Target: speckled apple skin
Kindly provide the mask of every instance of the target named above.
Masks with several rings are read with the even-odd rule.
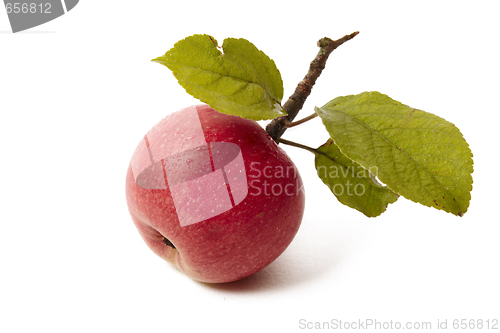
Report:
[[[243,201],[229,210],[221,214],[191,225],[181,227],[171,194],[169,189],[144,189],[136,184],[132,170],[129,165],[126,178],[126,199],[132,219],[140,234],[150,249],[160,257],[173,264],[190,277],[196,280],[209,283],[223,283],[241,279],[257,272],[270,264],[288,247],[299,229],[303,215],[305,200],[302,180],[294,164],[284,151],[274,142],[260,125],[254,121],[220,113],[205,105],[196,106],[205,137],[207,142],[231,142],[237,144],[241,150],[247,175],[248,193]],[[165,244],[165,237],[176,247],[175,249]],[[183,109],[173,114],[178,117],[182,117]],[[161,121],[169,121],[168,117]]]

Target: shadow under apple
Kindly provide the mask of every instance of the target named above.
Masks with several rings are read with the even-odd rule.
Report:
[[[330,230],[319,232],[323,227],[311,221],[304,220],[300,230],[294,240],[281,256],[268,266],[260,271],[252,275],[240,280],[232,282],[219,284],[199,283],[207,288],[223,291],[239,293],[246,292],[263,292],[274,291],[293,287],[305,282],[309,282],[332,270],[337,268],[342,261],[348,256],[352,245],[352,240],[347,241],[337,232]]]

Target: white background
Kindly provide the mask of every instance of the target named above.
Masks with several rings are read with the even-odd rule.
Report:
[[[206,332],[302,332],[300,319],[309,322],[376,320],[380,322],[431,322],[434,330],[446,319],[451,332],[453,319],[500,320],[498,178],[499,77],[498,2],[410,2],[254,1],[82,1],[69,14],[25,32],[11,34],[6,12],[0,9],[0,332]],[[315,175],[313,154],[291,147],[284,147],[300,170],[306,186],[307,206],[300,231],[285,253],[266,269],[241,281],[223,285],[196,283],[154,255],[144,244],[128,215],[123,186],[129,159],[141,137],[166,114],[199,102],[185,93],[167,68],[149,61],[167,51],[177,41],[195,33],[209,33],[221,43],[225,37],[245,37],[274,59],[282,74],[287,98],[301,79],[317,52],[316,41],[325,36],[336,39],[358,30],[360,34],[334,52],[299,118],[337,96],[376,90],[413,107],[432,112],[456,124],[474,152],[474,187],[469,211],[462,218],[401,199],[375,220],[340,204]],[[328,138],[317,119],[285,133],[285,138],[318,147]]]

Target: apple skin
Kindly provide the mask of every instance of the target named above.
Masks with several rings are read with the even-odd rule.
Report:
[[[200,174],[195,171],[203,167],[202,159],[178,158],[178,170],[170,165],[170,179],[166,175],[164,188],[145,188],[138,185],[138,171],[134,172],[145,146],[143,140],[132,157],[126,176],[126,198],[131,217],[141,236],[150,249],[160,257],[176,266],[183,272],[195,280],[210,283],[221,283],[235,281],[255,273],[273,262],[289,245],[300,227],[305,204],[305,198],[302,180],[293,162],[257,122],[239,117],[223,114],[205,105],[199,105],[186,108],[169,115],[149,131],[146,138],[151,149],[169,145],[166,137],[175,138],[175,146],[182,146],[193,138],[187,134],[195,126],[191,124],[193,112],[197,113],[206,143],[220,142],[236,144],[240,149],[246,180],[240,176],[246,196],[240,195],[236,206],[237,193],[233,191],[233,207],[219,214],[181,227],[180,209],[187,208],[187,214],[194,213],[208,205],[196,205],[196,200],[190,200],[193,205],[181,207],[174,202],[174,196],[179,196],[168,183],[177,175],[198,182]],[[150,150],[151,163],[157,163],[161,156],[155,159]],[[226,172],[230,185],[234,173]],[[200,185],[203,191],[210,191],[210,186]],[[188,167],[180,164],[191,163]],[[162,162],[165,168],[168,162]]]

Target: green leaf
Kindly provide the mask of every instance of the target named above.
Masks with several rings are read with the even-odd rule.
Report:
[[[222,47],[224,54],[220,51],[216,40],[208,35],[193,35],[176,43],[165,55],[152,60],[168,67],[187,92],[220,112],[255,120],[272,119],[285,114],[280,104],[283,97],[283,84],[280,73],[275,64],[271,59],[247,40],[230,38],[225,39]]]
[[[372,173],[344,155],[330,138],[326,143],[317,149],[315,160],[315,164],[318,176],[329,188],[341,203],[357,210],[369,217],[374,217],[378,216],[384,212],[389,204],[396,202],[399,196],[390,189],[377,182]]]
[[[365,92],[358,95],[339,97],[316,110],[335,143],[346,156],[373,172],[378,178],[395,192],[410,200],[460,216],[467,211],[471,197],[473,164],[471,151],[461,133],[453,124],[433,114],[411,108],[378,92]]]

